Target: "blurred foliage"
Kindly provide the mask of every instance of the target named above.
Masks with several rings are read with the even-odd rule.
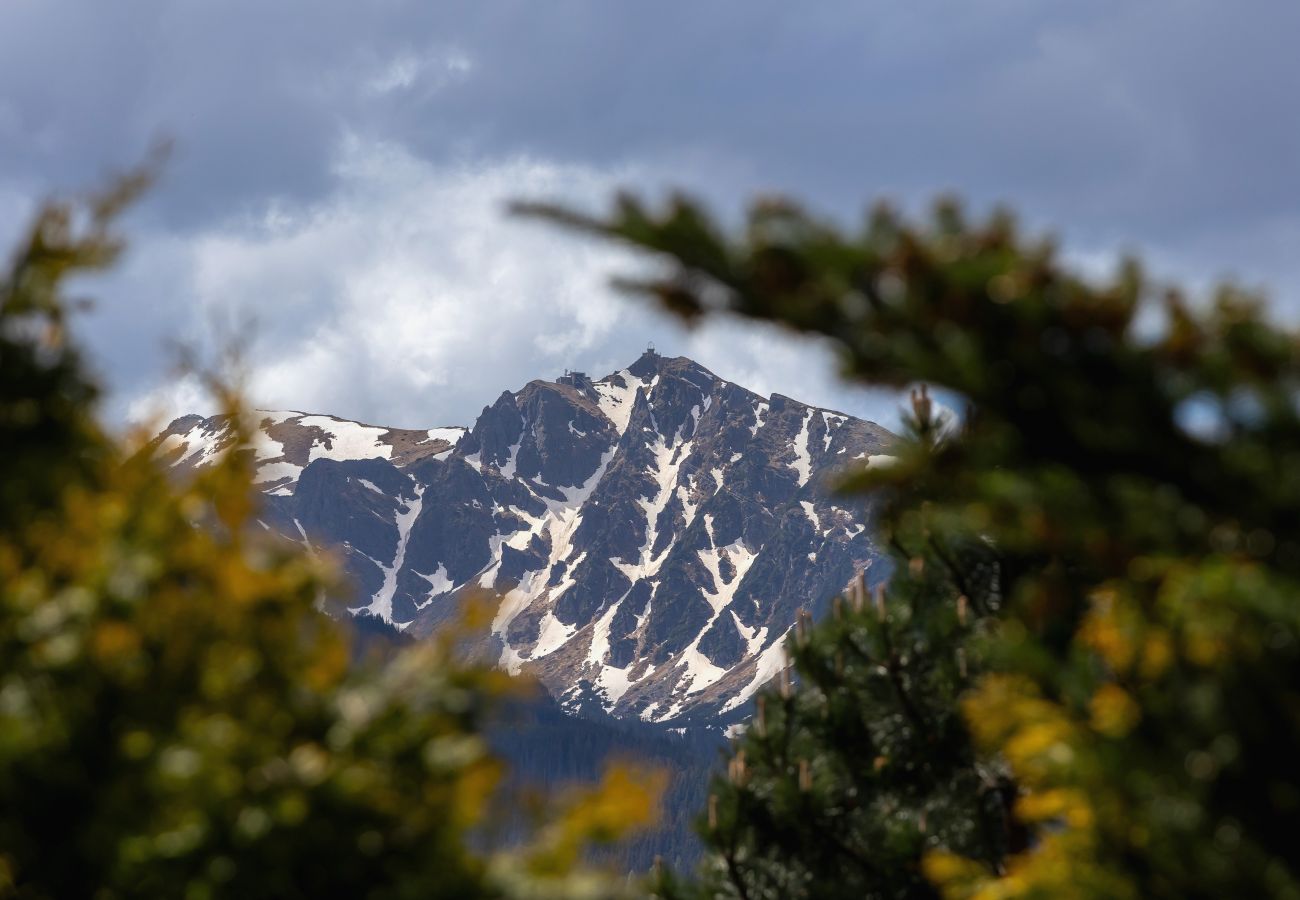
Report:
[[[90,199],[47,204],[0,282],[0,776],[0,895],[27,898],[204,897],[602,897],[620,894],[620,882],[579,863],[586,842],[612,839],[653,819],[657,785],[616,768],[604,782],[563,800],[535,833],[508,849],[472,851],[501,770],[482,737],[483,724],[510,683],[498,672],[455,661],[456,633],[396,654],[388,664],[352,665],[345,633],[316,607],[334,578],[324,563],[254,527],[255,500],[246,454],[230,453],[187,484],[172,484],[150,459],[100,427],[95,417],[96,387],[65,330],[67,279],[111,265],[123,247],[113,230],[114,217],[148,184],[147,170]],[[241,422],[234,396],[225,397],[234,421]]]
[[[854,232],[818,220],[787,201],[761,201],[737,235],[719,226],[699,206],[679,197],[659,211],[624,196],[606,219],[535,205],[524,209],[651,253],[651,275],[622,283],[688,319],[723,312],[777,323],[827,340],[838,351],[846,378],[865,385],[933,385],[964,408],[954,435],[946,435],[930,397],[918,391],[897,463],[851,476],[848,489],[884,491],[883,536],[893,549],[896,571],[884,595],[839,603],[837,616],[801,631],[791,645],[799,682],[761,697],[757,719],[734,749],[728,778],[717,781],[704,832],[711,860],[694,880],[665,876],[660,893],[691,896],[1195,898],[1300,897],[1300,784],[1294,764],[1300,741],[1300,336],[1264,315],[1261,298],[1227,285],[1199,305],[1151,282],[1136,261],[1124,261],[1112,277],[1084,279],[1062,262],[1052,241],[1025,237],[1004,211],[973,222],[951,201],[918,222],[881,206]]]

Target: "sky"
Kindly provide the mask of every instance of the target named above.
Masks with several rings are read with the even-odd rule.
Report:
[[[689,355],[728,380],[893,424],[898,398],[840,384],[826,348],[770,329],[718,320],[692,332],[608,285],[642,263],[618,248],[505,215],[509,200],[555,200],[599,212],[621,188],[654,198],[683,189],[734,222],[757,194],[786,194],[849,225],[877,198],[920,211],[939,193],[958,193],[977,211],[1005,202],[1031,226],[1055,233],[1080,268],[1100,271],[1124,251],[1140,252],[1157,275],[1202,289],[1221,276],[1268,289],[1279,316],[1300,313],[1300,53],[1300,5],[1290,0],[1090,0],[1073,4],[1040,0],[830,0],[801,4],[768,0],[446,0],[221,0],[3,0],[0,4],[0,248],[10,247],[41,198],[100,185],[107,174],[140,161],[161,137],[175,144],[161,181],[125,222],[132,248],[121,269],[84,287],[98,302],[76,325],[109,389],[104,415],[119,424],[212,410],[211,400],[176,368],[179,345],[215,360],[221,347],[237,346],[256,405],[321,412],[399,428],[468,423],[503,390],[575,369],[599,376],[632,363],[651,340],[664,355]]]

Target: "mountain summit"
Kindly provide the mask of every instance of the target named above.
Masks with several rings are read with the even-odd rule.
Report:
[[[631,366],[595,381],[578,371],[501,394],[470,428],[389,429],[299,412],[263,412],[252,452],[266,499],[262,523],[289,538],[338,553],[358,589],[347,608],[370,613],[418,637],[429,634],[455,610],[461,593],[486,588],[502,596],[492,626],[493,651],[507,671],[532,671],[569,710],[600,708],[615,715],[665,723],[716,722],[736,716],[753,692],[785,665],[781,643],[803,608],[814,614],[878,556],[868,531],[870,508],[825,493],[829,477],[849,463],[882,462],[894,437],[879,425],[775,395],[766,398],[719,378],[692,360],[647,352]],[[203,465],[234,442],[224,419],[189,416],[175,420],[156,442],[156,452],[179,469]]]

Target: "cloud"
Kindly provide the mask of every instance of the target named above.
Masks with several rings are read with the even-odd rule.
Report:
[[[572,367],[599,375],[629,365],[652,339],[664,353],[690,355],[724,376],[763,392],[779,391],[830,406],[843,404],[846,392],[835,384],[825,354],[769,330],[721,322],[692,333],[607,288],[609,276],[637,266],[624,252],[536,222],[515,220],[504,214],[509,199],[563,197],[569,202],[601,203],[617,185],[639,177],[634,170],[605,170],[520,157],[454,167],[434,167],[400,146],[353,137],[341,143],[334,161],[334,191],[319,203],[272,203],[260,214],[191,236],[181,248],[145,240],[134,257],[186,261],[179,272],[154,276],[134,270],[133,284],[171,283],[181,316],[171,327],[217,351],[204,332],[234,334],[250,323],[254,340],[243,348],[251,398],[258,406],[330,413],[387,425],[422,427],[470,422],[500,392]],[[147,376],[117,401],[129,419],[195,411],[196,395],[192,381],[150,381]],[[139,297],[115,315],[135,319]],[[135,340],[131,354],[157,354]]]
[[[334,188],[325,199],[308,203],[275,202],[262,212],[192,236],[185,247],[184,304],[194,315],[185,331],[193,337],[207,322],[251,323],[255,341],[245,352],[255,402],[368,418],[382,413],[386,424],[439,424],[430,415],[463,419],[502,389],[539,375],[537,362],[559,369],[621,325],[636,328],[604,288],[605,274],[614,267],[616,253],[504,215],[511,197],[539,195],[604,196],[622,175],[519,158],[442,169],[421,161],[399,146],[352,136],[338,146],[333,165]],[[151,254],[147,241],[136,255]]]
[[[419,88],[426,93],[436,92],[468,77],[474,68],[473,60],[461,50],[452,49],[444,51],[431,51],[422,55],[409,52],[400,52],[364,81],[367,93],[378,96]]]
[[[914,200],[955,188],[982,201],[1009,200],[1054,224],[1075,227],[1087,238],[1152,240],[1216,218],[1235,228],[1258,213],[1282,214],[1300,186],[1293,160],[1300,145],[1300,122],[1288,112],[1300,62],[1287,43],[1300,27],[1300,8],[1286,0],[1263,0],[1248,7],[1196,0],[1046,4],[1022,0],[819,3],[815,8],[769,0],[612,5],[602,0],[488,4],[473,0],[355,4],[324,0],[187,4],[140,0],[127,6],[80,0],[12,0],[0,7],[0,82],[12,86],[0,106],[0,135],[10,139],[5,168],[61,186],[91,177],[104,163],[129,161],[158,132],[173,134],[183,147],[170,190],[156,202],[173,228],[239,212],[274,195],[317,200],[329,189],[331,150],[340,133],[349,130],[401,143],[421,158],[438,162],[523,155],[601,166],[653,163],[687,186],[731,203],[758,188],[790,189],[846,216],[879,191]]]
[[[418,390],[449,398],[430,413],[465,418],[473,395],[567,366],[622,365],[651,334],[794,396],[824,391],[826,363],[786,364],[780,338],[713,327],[687,337],[602,287],[611,251],[498,216],[499,198],[543,190],[599,207],[616,184],[654,194],[671,185],[702,196],[733,218],[756,191],[787,191],[846,223],[881,194],[918,209],[938,191],[957,190],[977,208],[1009,201],[1033,228],[1057,229],[1073,257],[1102,268],[1121,248],[1142,251],[1160,274],[1201,285],[1223,272],[1271,285],[1279,309],[1300,315],[1300,269],[1295,262],[1300,129],[1288,92],[1300,77],[1300,58],[1288,46],[1300,28],[1300,6],[1286,0],[1231,5],[1204,0],[1046,4],[1032,0],[789,3],[773,0],[612,4],[604,0],[346,3],[341,0],[104,3],[93,0],[7,0],[0,11],[0,239],[44,193],[94,184],[106,166],[131,163],[158,134],[174,136],[179,150],[163,182],[132,221],[137,253],[106,284],[104,309],[84,324],[115,392],[115,415],[166,379],[160,344],[172,337],[201,342],[210,322],[258,318],[263,336],[250,356],[269,395],[379,420],[419,415]],[[856,393],[823,392],[827,406],[863,402]],[[348,364],[348,347],[367,361]]]

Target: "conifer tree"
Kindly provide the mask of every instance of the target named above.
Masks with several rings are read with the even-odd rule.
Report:
[[[971,223],[954,203],[941,203],[930,220],[915,222],[882,207],[852,234],[779,200],[757,204],[739,235],[718,227],[699,206],[679,197],[658,212],[626,196],[606,219],[537,206],[524,208],[655,254],[652,274],[623,283],[689,320],[721,312],[772,322],[829,340],[855,384],[940,387],[965,409],[959,435],[928,447],[913,440],[896,466],[853,476],[848,488],[885,491],[889,507],[883,526],[899,567],[879,604],[816,624],[792,649],[799,675],[790,695],[769,693],[733,758],[704,831],[712,854],[699,881],[668,882],[662,892],[727,896],[864,896],[1159,898],[1300,897],[1300,780],[1293,762],[1300,750],[1300,334],[1267,317],[1262,298],[1227,285],[1198,304],[1149,280],[1135,261],[1124,261],[1111,278],[1084,278],[1060,261],[1053,241],[1024,238],[1005,212]]]

